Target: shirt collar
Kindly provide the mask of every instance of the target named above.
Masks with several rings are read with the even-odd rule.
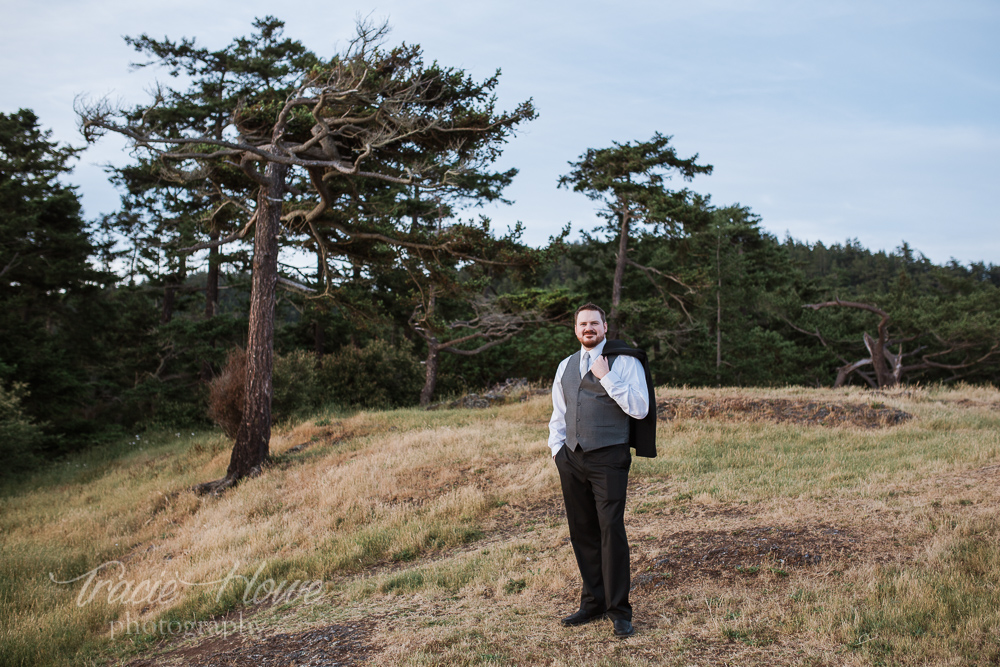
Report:
[[[607,341],[606,337],[602,342],[595,347],[590,350],[592,360],[603,354],[603,350]],[[581,345],[581,356],[588,353],[587,349]]]

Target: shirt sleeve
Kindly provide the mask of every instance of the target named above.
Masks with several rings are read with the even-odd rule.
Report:
[[[557,369],[552,389],[552,398],[553,410],[549,425],[549,435],[548,444],[553,457],[566,442],[566,423],[565,419],[566,405],[562,384],[562,379],[567,367],[569,358],[562,361]]]
[[[599,381],[610,397],[617,403],[626,414],[635,419],[642,419],[647,415],[649,408],[649,395],[644,370],[641,363],[634,357],[619,355],[610,371]],[[565,441],[565,420],[563,420],[563,441]],[[565,402],[563,402],[563,414],[565,414]]]

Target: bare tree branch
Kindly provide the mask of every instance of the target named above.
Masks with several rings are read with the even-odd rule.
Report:
[[[693,289],[675,277],[664,273],[654,268],[641,265],[631,259],[627,259],[627,264],[643,271],[646,275],[650,282],[659,293],[662,298],[669,297],[677,302],[680,307],[689,321],[693,319],[688,311],[683,301],[677,296],[662,289],[656,281],[652,277],[652,273],[656,274],[673,281],[687,289],[689,293],[694,293]]]
[[[996,342],[986,354],[975,360],[960,364],[944,364],[932,361],[928,357],[943,355],[954,351],[958,348],[954,347],[948,350],[943,351],[923,356],[923,364],[929,367],[945,369],[946,370],[957,370],[970,367],[984,361],[990,357],[1000,349],[1000,342]]]
[[[849,375],[863,366],[871,363],[871,359],[867,358],[851,363],[846,364],[838,369],[838,374],[833,388],[838,388],[844,385]],[[868,383],[873,384],[870,379]]]
[[[479,347],[472,350],[466,350],[449,347],[440,348],[450,353],[462,356],[472,356],[508,341],[515,335],[520,332],[520,329],[509,333],[501,338],[485,343]]]
[[[7,273],[10,269],[14,267],[20,254],[20,250],[14,253],[12,258],[2,270],[0,270],[0,277]]]
[[[873,305],[859,302],[844,301],[837,299],[832,301],[815,304],[806,304],[801,307],[805,308],[819,310],[826,307],[836,306],[847,307],[865,310],[876,314],[880,316],[884,322],[888,322],[891,318],[885,311]]]
[[[317,290],[278,275],[277,280],[277,284],[290,291],[309,295],[316,294]]]
[[[213,241],[199,243],[192,246],[178,249],[177,252],[182,253],[189,253],[204,249],[207,249],[227,244],[244,238],[257,219],[259,213],[255,210],[254,214],[243,228],[226,237]]]
[[[817,338],[823,346],[830,350],[843,364],[847,365],[852,364],[845,357],[840,354],[830,345],[825,337],[821,333],[818,328],[813,332],[801,328],[796,325],[786,318],[782,317],[782,320],[791,327],[797,331],[806,335],[812,336]],[[845,343],[849,343],[853,341],[835,341],[833,342]]]

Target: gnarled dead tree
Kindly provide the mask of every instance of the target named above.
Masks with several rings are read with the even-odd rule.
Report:
[[[877,339],[869,335],[867,331],[863,333],[863,341],[871,356],[850,363],[841,357],[845,364],[840,368],[834,386],[839,387],[845,383],[850,374],[867,365],[872,365],[875,374],[874,381],[869,377],[862,375],[870,385],[882,388],[898,384],[902,375],[902,361],[903,355],[901,342],[898,354],[893,354],[889,348],[890,342],[888,331],[888,326],[891,319],[888,313],[874,305],[857,302],[837,300],[815,304],[807,304],[802,307],[817,310],[827,307],[847,307],[869,311],[879,316],[880,320],[877,327]],[[825,340],[816,331],[817,335],[826,346]]]
[[[836,299],[832,301],[804,305],[803,308],[818,310],[829,307],[843,307],[864,310],[879,316],[876,338],[865,331],[862,336],[864,344],[869,353],[868,357],[852,361],[835,352],[844,365],[839,368],[833,387],[840,387],[846,383],[851,374],[857,373],[873,388],[887,388],[901,383],[906,374],[929,369],[943,369],[957,372],[961,370],[971,368],[990,358],[1000,347],[1000,340],[994,342],[984,355],[969,355],[978,345],[968,341],[947,340],[933,332],[924,332],[899,338],[890,338],[889,327],[892,319],[886,311],[872,304]],[[933,338],[943,349],[927,353],[928,345],[919,345],[905,353],[902,344],[918,342],[928,337]],[[825,347],[832,350],[831,342],[823,336],[818,329],[810,331],[791,325],[798,331],[818,338]],[[961,362],[949,364],[937,360],[955,353],[964,353],[965,357]],[[870,365],[874,374],[866,373],[860,369]],[[893,353],[890,346],[897,346],[898,351]],[[907,358],[911,359],[911,363],[904,363]]]

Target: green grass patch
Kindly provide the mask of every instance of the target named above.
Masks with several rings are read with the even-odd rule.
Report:
[[[957,529],[956,540],[940,559],[921,566],[898,567],[885,570],[845,621],[850,630],[844,641],[849,648],[880,659],[890,655],[902,661],[909,659],[959,657],[967,665],[1000,663],[1000,637],[996,631],[1000,624],[1000,533],[1000,519],[982,519]]]

